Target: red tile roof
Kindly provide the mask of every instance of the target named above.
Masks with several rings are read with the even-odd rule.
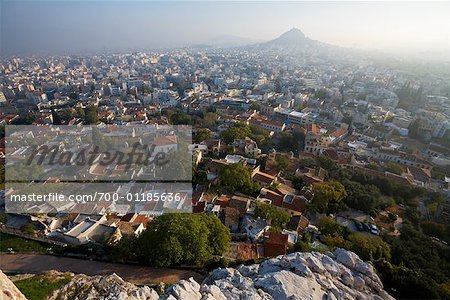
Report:
[[[316,124],[308,124],[307,126],[307,130],[308,132],[312,132],[316,134],[320,134],[320,129],[322,128]]]
[[[153,142],[154,145],[157,146],[161,146],[168,145],[177,144],[177,137],[174,135],[170,135],[172,136],[164,136],[156,137]]]
[[[343,128],[339,128],[335,130],[329,134],[335,137],[338,138],[346,134],[347,133],[347,129]]]
[[[259,182],[266,184],[271,184],[276,178],[276,177],[266,173],[261,172],[257,172],[254,176],[253,179],[254,181]]]
[[[274,232],[269,231],[268,235],[265,241],[264,242],[264,255],[267,256],[272,256],[285,255],[288,247],[288,235],[286,234]]]

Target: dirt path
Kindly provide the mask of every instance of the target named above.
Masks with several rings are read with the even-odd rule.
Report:
[[[171,284],[183,279],[194,277],[199,283],[203,279],[202,275],[193,271],[165,268],[156,268],[143,266],[119,264],[94,261],[48,255],[28,254],[3,254],[0,254],[0,269],[5,272],[33,273],[39,273],[50,270],[55,270],[63,272],[83,273],[87,275],[106,275],[116,273],[125,280],[138,285],[151,285],[163,282]]]

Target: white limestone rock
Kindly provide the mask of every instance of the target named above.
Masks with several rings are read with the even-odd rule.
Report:
[[[306,263],[307,262],[301,261],[297,261],[292,264],[295,275],[296,274],[306,277],[312,277],[313,275],[312,271],[309,268]]]
[[[259,268],[258,270],[258,274],[263,275],[268,273],[277,272],[283,270],[282,266],[281,268],[280,260],[277,258],[271,258],[261,263]]]
[[[205,279],[201,285],[192,278],[182,280],[169,288],[166,294],[159,296],[156,291],[148,287],[139,287],[124,281],[116,275],[90,277],[85,275],[75,275],[73,280],[68,284],[54,293],[50,300],[55,300],[58,295],[71,295],[75,289],[82,291],[75,299],[89,299],[154,300],[255,300],[302,299],[335,300],[358,299],[363,300],[367,299],[390,300],[394,299],[385,290],[372,265],[361,260],[355,253],[342,249],[338,249],[332,253],[322,254],[317,252],[307,253],[294,253],[269,259],[259,264],[234,268],[217,268]],[[69,300],[63,296],[61,300]]]
[[[255,286],[259,287],[268,293],[275,299],[292,299],[293,296],[299,297],[299,299],[322,299],[323,295],[325,294],[321,287],[317,282],[306,278],[285,270],[267,274],[255,281]]]
[[[339,277],[341,274],[341,272],[338,263],[329,256],[325,255],[322,258],[322,263],[325,269],[333,276]]]
[[[82,274],[75,275],[69,283],[54,291],[48,299],[53,300],[57,299],[62,300],[74,299],[96,300],[100,299],[105,300],[109,299],[132,300],[158,300],[159,296],[156,291],[146,286],[140,287],[125,281],[120,277],[114,273],[106,276],[96,275],[98,276],[89,276]],[[56,276],[57,271],[53,271]]]
[[[244,276],[247,277],[251,277],[257,274],[258,272],[259,266],[258,264],[254,264],[249,266],[241,265],[236,269]]]
[[[200,285],[192,279],[193,280],[182,280],[173,286],[172,285],[171,295],[173,295],[176,299],[180,300],[185,299],[199,300],[202,298],[202,294],[199,292],[200,288]]]
[[[355,265],[360,262],[362,262],[356,254],[352,252],[344,250],[345,249],[339,248],[334,251],[334,255],[336,256],[336,261],[342,264],[351,269],[354,269]]]
[[[202,300],[207,300],[205,299],[214,300],[227,300],[227,299],[218,286],[214,285],[202,285],[200,289],[200,291],[203,295]]]
[[[320,259],[317,258],[313,256],[306,258],[306,261],[310,269],[317,273],[323,274],[323,273],[327,272]]]

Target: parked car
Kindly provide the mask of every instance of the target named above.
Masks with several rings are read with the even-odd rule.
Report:
[[[379,231],[376,225],[372,224],[370,224],[370,233],[375,235],[379,235]]]
[[[364,229],[362,224],[360,223],[362,222],[354,221],[354,223],[358,231],[363,231]]]
[[[370,232],[370,228],[371,229],[369,225],[369,224],[366,223],[362,223],[362,224],[364,231]]]

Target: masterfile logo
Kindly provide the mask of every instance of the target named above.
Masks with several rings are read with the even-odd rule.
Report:
[[[94,126],[14,126],[7,125],[6,130],[6,169],[5,175],[7,181],[46,181],[52,178],[66,182],[105,181],[124,181],[128,180],[151,181],[190,181],[192,177],[192,157],[188,150],[188,146],[192,141],[191,126],[120,126],[116,125]]]
[[[187,145],[192,143],[191,126],[159,126],[155,125],[133,126],[104,125],[100,126],[8,126],[6,128],[6,166],[5,170],[6,208],[7,212],[28,213],[61,212],[91,213],[118,212],[145,212],[151,215],[159,215],[167,211],[191,211],[192,184],[192,156]]]

